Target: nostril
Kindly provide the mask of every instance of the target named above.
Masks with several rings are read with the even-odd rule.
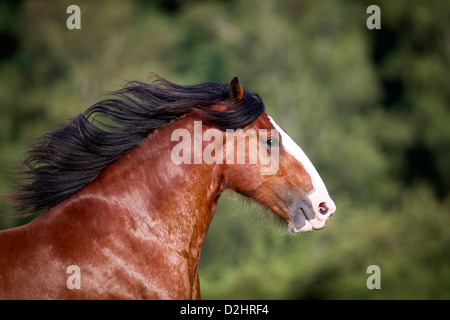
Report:
[[[322,215],[326,215],[328,212],[328,208],[325,202],[323,202],[319,204],[319,211]]]

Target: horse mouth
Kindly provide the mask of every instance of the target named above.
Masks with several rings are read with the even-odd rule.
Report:
[[[289,231],[294,234],[297,233],[302,233],[309,232],[313,230],[318,230],[324,228],[328,220],[328,217],[324,217],[328,214],[328,208],[324,205],[320,205],[318,209],[320,213],[321,217],[317,217],[317,215],[311,210],[313,218],[310,217],[304,207],[299,207],[292,220],[288,222]]]

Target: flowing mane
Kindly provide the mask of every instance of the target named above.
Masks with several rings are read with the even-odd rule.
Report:
[[[100,172],[120,157],[138,145],[154,130],[168,124],[173,120],[188,114],[195,114],[206,124],[210,124],[222,130],[242,128],[253,122],[266,110],[259,96],[245,88],[243,100],[235,101],[229,95],[229,83],[207,83],[191,86],[177,85],[155,75],[156,80],[149,84],[136,81],[129,82],[125,88],[111,93],[112,98],[98,102],[66,124],[59,126],[36,140],[23,163],[27,167],[23,171],[17,172],[15,178],[19,190],[10,197],[22,210],[21,215],[28,215],[53,206],[75,193],[97,177]],[[219,110],[211,108],[212,104],[226,107]]]

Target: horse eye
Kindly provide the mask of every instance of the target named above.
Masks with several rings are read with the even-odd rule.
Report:
[[[271,135],[273,136],[266,138],[268,139],[263,142],[265,143],[267,147],[271,148],[278,147],[279,145],[279,138],[277,136]]]

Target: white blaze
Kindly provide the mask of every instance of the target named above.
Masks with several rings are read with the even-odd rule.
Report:
[[[313,184],[313,189],[307,196],[311,202],[315,214],[315,218],[308,221],[313,228],[321,228],[325,225],[326,221],[331,214],[335,212],[336,207],[329,195],[325,186],[325,185],[314,166],[304,152],[282,128],[268,115],[270,121],[280,134],[282,138],[282,145],[286,151],[302,164],[304,168],[310,176]],[[324,202],[328,209],[328,214],[322,215],[319,211],[319,205]],[[309,231],[307,225],[304,230],[302,229],[297,231]]]

